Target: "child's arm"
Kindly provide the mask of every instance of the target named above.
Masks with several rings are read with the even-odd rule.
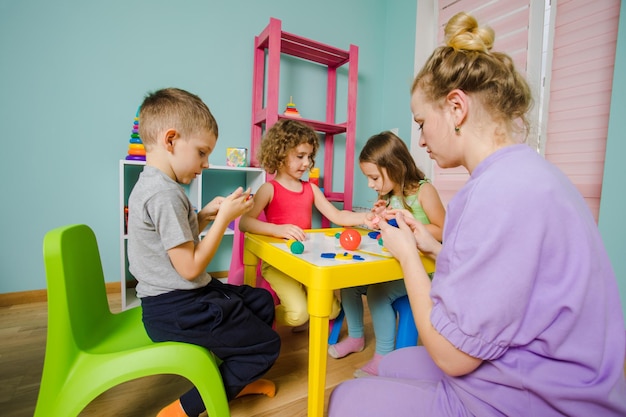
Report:
[[[373,229],[374,224],[371,222],[375,219],[375,214],[371,212],[356,212],[345,210],[340,210],[331,203],[324,195],[318,186],[314,184],[311,184],[314,195],[314,203],[319,212],[333,223],[342,226],[354,226],[364,224]]]
[[[254,203],[250,211],[243,215],[240,220],[239,227],[240,231],[244,232],[248,232],[281,238],[292,239],[303,241],[306,237],[304,231],[298,226],[291,224],[280,225],[259,220],[258,217],[265,208],[270,202],[273,197],[273,186],[269,183],[264,183],[259,189],[253,198]]]
[[[213,225],[209,228],[208,232],[197,246],[194,241],[189,241],[167,251],[173,266],[184,279],[193,280],[206,270],[207,266],[213,258],[220,244],[225,231],[229,223],[249,210],[252,206],[252,201],[248,199],[250,192],[249,188],[245,193],[240,186],[235,192],[221,200],[215,216]]]
[[[420,187],[419,195],[418,198],[421,205],[431,224],[425,224],[426,228],[434,238],[441,242],[442,238],[443,228],[445,216],[445,209],[436,188],[431,183],[423,183]]]

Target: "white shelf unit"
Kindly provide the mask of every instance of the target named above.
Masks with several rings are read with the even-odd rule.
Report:
[[[249,187],[254,194],[266,180],[265,172],[262,168],[248,167],[236,167],[212,165],[208,168],[202,174],[192,181],[185,189],[193,205],[199,210],[217,195],[226,195],[235,190],[237,186],[241,186],[245,189]],[[121,270],[120,276],[122,309],[125,310],[139,305],[135,290],[136,281],[128,269],[125,209],[128,203],[128,198],[132,189],[145,165],[145,161],[133,161],[124,159],[119,161],[119,187],[120,193],[119,204],[120,264]],[[220,181],[210,181],[215,176],[219,177]],[[226,234],[233,234],[233,230],[227,229]]]

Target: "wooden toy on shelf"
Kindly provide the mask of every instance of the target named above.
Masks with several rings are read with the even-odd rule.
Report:
[[[140,137],[139,132],[139,108],[134,119],[133,126],[130,137],[128,149],[128,154],[125,159],[128,160],[133,160],[146,161],[146,156],[145,148]]]

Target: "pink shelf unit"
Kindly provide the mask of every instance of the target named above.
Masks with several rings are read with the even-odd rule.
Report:
[[[356,114],[358,71],[358,47],[352,44],[347,51],[282,31],[280,20],[271,17],[268,26],[255,38],[252,110],[251,151],[251,165],[259,167],[256,155],[263,133],[281,118],[291,118],[280,113],[278,109],[280,65],[281,54],[285,54],[326,66],[328,71],[325,121],[319,121],[303,118],[297,119],[311,125],[316,131],[325,134],[324,144],[323,186],[326,197],[331,201],[342,202],[344,209],[351,210],[353,198],[354,160],[356,129]],[[332,184],[333,172],[334,141],[337,134],[345,134],[345,149],[346,155],[343,191],[335,191]],[[337,69],[348,64],[348,84],[346,121],[341,123],[335,121],[337,90]],[[323,218],[322,227],[329,227],[329,221]]]

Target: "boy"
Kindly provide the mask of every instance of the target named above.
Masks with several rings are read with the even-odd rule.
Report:
[[[139,111],[139,133],[146,150],[146,165],[129,197],[128,246],[129,270],[137,280],[137,294],[142,303],[144,325],[152,341],[179,341],[203,346],[212,351],[221,361],[220,370],[228,399],[247,394],[260,393],[273,397],[276,388],[271,381],[259,379],[276,361],[280,350],[280,338],[272,328],[274,317],[274,304],[271,294],[264,289],[225,284],[211,277],[206,270],[218,247],[228,224],[251,208],[250,190],[243,191],[241,187],[227,197],[217,197],[196,213],[180,184],[188,184],[208,166],[208,157],[215,147],[218,134],[218,126],[208,107],[197,96],[180,89],[168,88],[147,95]],[[205,410],[200,394],[195,388],[159,412],[158,417],[181,416],[197,416]],[[204,239],[199,240],[199,233],[213,220]]]

